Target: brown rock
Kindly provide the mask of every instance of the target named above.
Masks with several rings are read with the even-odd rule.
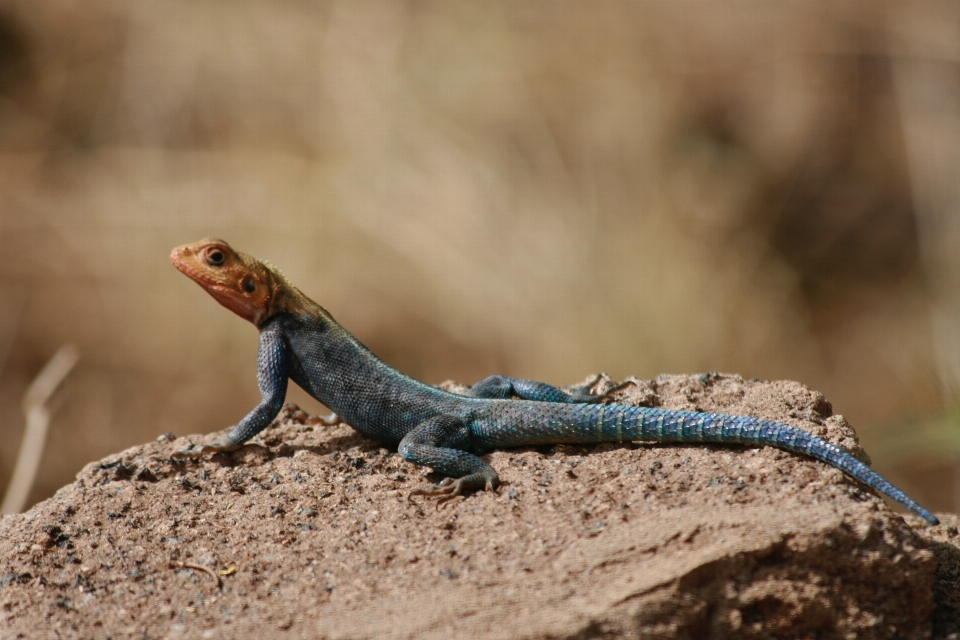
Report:
[[[505,483],[498,493],[480,493],[442,508],[407,502],[406,493],[427,481],[420,470],[343,425],[326,428],[289,407],[259,443],[198,463],[172,464],[168,456],[187,440],[163,438],[84,468],[76,481],[25,514],[0,519],[0,638],[178,637],[579,638],[610,637],[681,638],[940,638],[960,630],[956,622],[960,568],[956,516],[940,515],[945,524],[931,529],[912,516],[908,524],[870,491],[823,464],[770,448],[705,445],[615,444],[518,449],[488,455]],[[820,395],[792,382],[763,382],[713,374],[640,381],[615,393],[626,403],[760,416],[798,425],[860,454],[854,432]]]

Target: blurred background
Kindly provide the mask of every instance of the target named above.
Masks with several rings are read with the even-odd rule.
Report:
[[[567,385],[602,370],[616,378],[720,370],[749,378],[796,379],[822,392],[857,429],[876,466],[929,508],[960,511],[960,15],[960,3],[595,1],[431,2],[33,0],[0,2],[0,492],[11,475],[23,429],[20,399],[42,366],[63,343],[78,344],[81,358],[58,397],[33,501],[49,496],[88,462],[161,435],[205,433],[231,426],[256,404],[256,329],[222,308],[168,264],[171,247],[212,235],[280,266],[291,279],[390,364],[432,384],[451,378],[469,383],[495,372]],[[298,390],[291,396],[312,413],[322,409]]]

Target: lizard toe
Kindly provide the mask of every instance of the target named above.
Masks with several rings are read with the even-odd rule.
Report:
[[[450,484],[451,489],[446,493],[437,497],[436,507],[438,510],[444,504],[458,497],[464,497],[463,494],[464,485],[462,482],[462,478]]]
[[[435,486],[426,487],[414,489],[408,494],[408,499],[415,495],[421,495],[429,497],[443,496],[454,490],[453,483],[451,482],[446,482],[447,478],[445,481]]]
[[[197,459],[202,456],[202,448],[192,444],[184,449],[175,452],[170,455],[171,459],[176,460]]]
[[[464,486],[463,479],[456,479],[447,477],[436,486],[414,489],[408,495],[408,500],[413,502],[412,498],[415,494],[424,496],[428,499],[436,499],[438,508],[442,504],[458,496],[463,495]]]
[[[199,459],[206,455],[232,451],[240,448],[242,445],[230,439],[229,436],[221,436],[212,443],[207,445],[198,446],[192,444],[186,448],[171,454],[171,458],[175,460],[194,459]]]
[[[408,501],[415,495],[422,495],[430,499],[436,499],[437,508],[457,497],[462,497],[466,491],[483,489],[487,491],[495,491],[500,479],[494,474],[476,473],[459,478],[446,477],[437,486],[415,489],[408,494]]]

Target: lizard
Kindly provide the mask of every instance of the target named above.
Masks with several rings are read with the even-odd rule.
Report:
[[[473,489],[495,490],[499,483],[498,473],[479,456],[494,449],[537,445],[637,441],[685,443],[735,443],[771,446],[820,460],[893,499],[934,526],[939,519],[874,470],[842,448],[797,427],[752,417],[601,403],[603,396],[591,395],[588,384],[568,392],[545,383],[498,375],[490,376],[457,394],[416,380],[389,366],[334,320],[328,311],[293,286],[276,266],[235,250],[223,240],[208,238],[173,249],[169,258],[175,267],[197,283],[219,303],[259,328],[258,381],[262,401],[230,431],[206,445],[192,445],[172,455],[179,461],[237,449],[267,427],[280,412],[290,379],[335,413],[338,418],[363,435],[396,447],[403,460],[433,469],[445,478],[439,483],[409,493],[437,500],[437,506]]]

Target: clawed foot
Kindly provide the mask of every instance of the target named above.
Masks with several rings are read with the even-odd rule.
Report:
[[[200,446],[196,445],[192,445],[184,449],[171,454],[171,458],[177,460],[194,459],[198,459],[206,455],[232,451],[239,449],[242,445],[231,440],[228,436],[224,435],[213,442],[209,444]]]
[[[408,494],[408,500],[412,502],[412,497],[416,495],[422,495],[428,498],[436,498],[437,509],[443,504],[459,496],[463,496],[465,491],[483,488],[487,491],[495,491],[497,482],[495,478],[486,477],[475,474],[456,479],[448,477],[441,481],[438,486],[415,489]]]
[[[605,393],[597,397],[600,399],[607,399],[613,394],[626,388],[632,386],[640,386],[636,380],[627,380],[608,389]]]
[[[591,394],[590,389],[600,380],[599,376],[598,379],[571,394],[575,401],[594,404],[605,403],[611,400],[612,395],[630,386],[637,386],[638,383],[634,380],[629,380],[611,387],[601,394]]]

